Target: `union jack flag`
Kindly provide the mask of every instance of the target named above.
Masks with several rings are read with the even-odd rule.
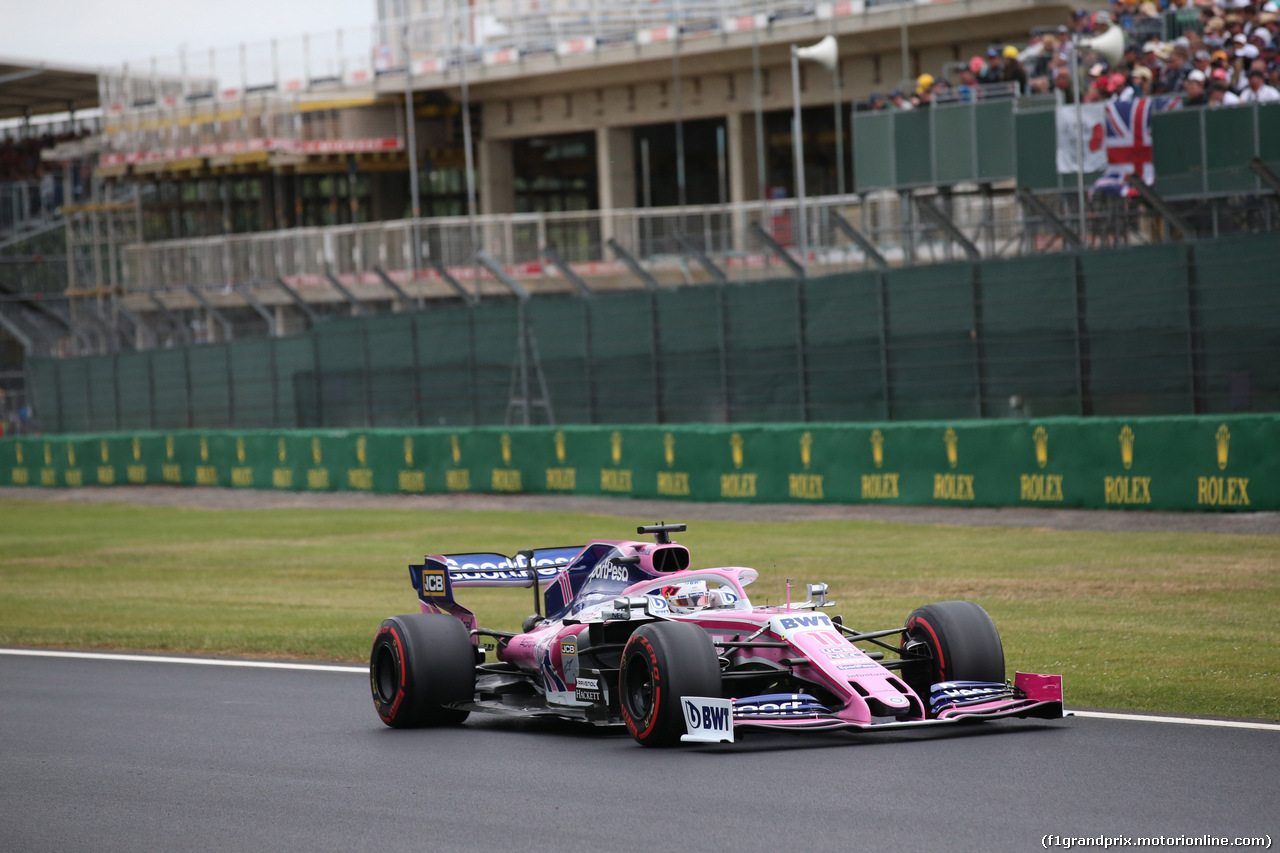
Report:
[[[1129,175],[1138,174],[1146,185],[1154,183],[1153,147],[1151,125],[1152,111],[1176,109],[1182,105],[1179,97],[1160,98],[1139,98],[1129,101],[1112,100],[1106,103],[1105,144],[1108,165],[1102,176],[1095,182],[1091,193],[1111,194],[1126,197],[1136,196],[1138,192],[1127,183]]]

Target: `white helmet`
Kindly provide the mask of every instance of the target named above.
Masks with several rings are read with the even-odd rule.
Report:
[[[711,596],[704,580],[684,582],[678,585],[662,587],[661,592],[669,607],[674,613],[690,613],[708,607],[711,603]]]

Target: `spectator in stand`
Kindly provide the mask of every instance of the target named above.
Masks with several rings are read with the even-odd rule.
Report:
[[[1075,104],[1071,68],[1065,65],[1056,67],[1053,85],[1055,95],[1061,104]]]
[[[869,98],[866,109],[870,111],[885,111],[888,107],[883,97],[878,93],[872,93]]]
[[[906,99],[900,90],[896,89],[890,92],[889,98],[892,108],[899,110],[912,110],[914,107],[910,100]]]
[[[959,70],[959,84],[956,89],[959,101],[963,103],[970,103],[976,100],[979,96],[977,77],[970,66],[965,66]]]
[[[1004,61],[1004,81],[1016,84],[1016,94],[1024,94],[1027,90],[1027,74],[1019,59],[1019,50],[1010,44],[1002,50],[1002,57]]]
[[[1225,82],[1221,80],[1216,80],[1209,86],[1209,106],[1213,107],[1226,106],[1232,106],[1238,103],[1238,97],[1230,92]]]
[[[1199,70],[1202,74],[1206,76],[1210,73],[1212,56],[1209,51],[1202,48],[1195,53],[1193,57],[1193,65],[1195,70]]]
[[[920,75],[917,79],[916,90],[915,95],[912,99],[912,103],[919,108],[926,108],[932,106],[933,95],[933,91],[935,83],[935,78],[930,74],[926,73]]]
[[[1160,81],[1160,91],[1167,93],[1175,93],[1182,90],[1184,81],[1190,70],[1190,56],[1188,48],[1177,44],[1172,50],[1169,57],[1162,70]]]
[[[1130,88],[1132,92],[1131,98],[1136,98],[1147,97],[1152,94],[1153,74],[1150,68],[1144,65],[1140,65],[1132,71]]]
[[[1205,75],[1197,68],[1188,74],[1184,84],[1185,91],[1184,106],[1192,107],[1209,105],[1209,97],[1205,90]]]
[[[1247,85],[1238,98],[1240,103],[1257,103],[1262,104],[1280,101],[1280,91],[1266,83],[1266,73],[1265,68],[1251,67],[1247,73]]]
[[[986,71],[980,78],[980,82],[985,85],[1003,82],[1004,78],[1003,57],[1000,51],[994,48],[988,49],[986,64]]]

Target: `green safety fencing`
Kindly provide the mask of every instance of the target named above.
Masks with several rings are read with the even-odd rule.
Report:
[[[856,187],[859,192],[1016,180],[1017,186],[1037,191],[1054,191],[1075,187],[1075,175],[1059,176],[1056,163],[1056,107],[1042,98],[941,105],[925,110],[854,113],[853,144]],[[1256,157],[1274,171],[1280,171],[1280,105],[1251,104],[1228,108],[1189,108],[1152,114],[1152,151],[1157,193],[1170,199],[1248,194],[1270,191],[1248,165]],[[1090,186],[1096,175],[1085,176]]]
[[[1008,416],[1197,414],[1280,411],[1280,233],[1211,241],[937,264],[812,278],[596,294],[588,300],[562,294],[532,298],[523,309],[532,336],[556,423],[590,424],[898,421]],[[419,312],[326,320],[302,335],[105,355],[28,361],[27,388],[43,433],[190,429],[464,427],[507,423],[519,329],[515,301],[488,299],[475,308],[442,304]]]
[[[0,439],[0,483],[24,486],[194,485],[260,489],[400,493],[503,493],[601,495],[717,501],[808,502],[978,506],[1034,506],[1184,510],[1280,511],[1280,415],[1242,415],[1221,417],[1053,418],[1022,420],[894,423],[485,428],[442,430],[148,432]]]

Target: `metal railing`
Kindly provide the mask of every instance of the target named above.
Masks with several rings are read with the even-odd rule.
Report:
[[[308,228],[126,245],[121,252],[121,284],[127,292],[189,286],[219,287],[284,280],[293,285],[324,285],[330,275],[345,283],[379,283],[379,270],[404,283],[443,267],[459,280],[489,275],[477,265],[477,252],[487,253],[511,275],[533,282],[556,275],[544,252],[550,246],[582,276],[623,275],[626,271],[615,245],[673,283],[705,280],[690,249],[700,252],[731,280],[787,275],[788,265],[755,230],[756,225],[782,245],[794,261],[799,260],[796,200],[718,205],[575,212],[514,214],[390,221],[366,224]],[[809,271],[814,274],[889,265],[925,264],[971,257],[1010,257],[1062,250],[1064,222],[1077,222],[1071,194],[1047,196],[1044,207],[1027,207],[1014,193],[910,194],[880,193],[812,198],[807,205]],[[1134,200],[1099,198],[1086,210],[1091,247],[1141,244],[1169,239],[1151,212]],[[1273,229],[1280,220],[1273,201],[1260,196],[1244,207],[1200,212],[1214,218],[1201,224],[1206,235]],[[848,225],[866,240],[866,247],[849,235]],[[1230,217],[1246,216],[1233,226]],[[414,258],[415,234],[420,250]]]

